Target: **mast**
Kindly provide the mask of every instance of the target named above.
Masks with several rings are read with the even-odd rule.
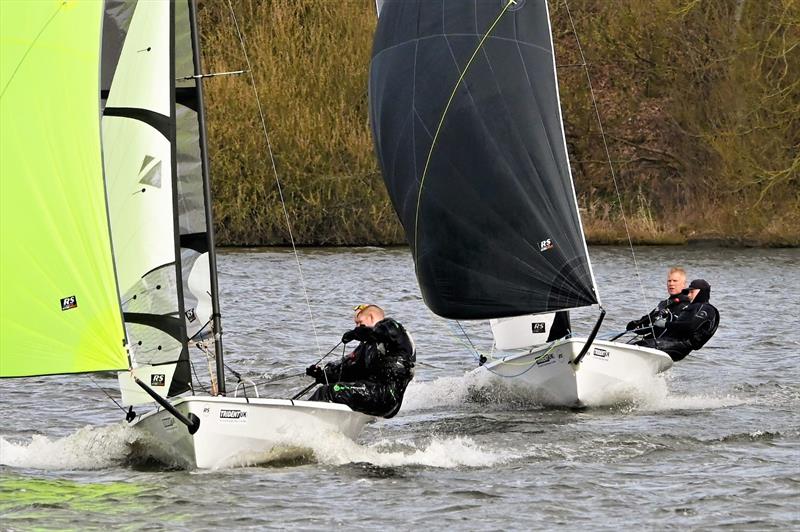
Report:
[[[215,242],[211,198],[211,192],[207,148],[202,78],[198,76],[195,80],[198,105],[199,136],[201,155],[201,169],[204,193],[204,205],[208,244],[208,253],[212,308],[212,325],[214,333],[214,342],[218,392],[221,396],[226,394],[224,371],[224,359],[222,337],[222,327],[220,317]],[[191,30],[192,50],[194,69],[196,74],[201,74],[200,47],[196,16],[196,0],[187,0],[189,4],[189,14]]]
[[[169,4],[169,48],[170,112],[169,129],[171,177],[172,181],[173,221],[175,264],[177,301],[179,316],[186,316],[186,310],[182,277],[181,233],[179,215],[179,187],[177,134],[177,117],[176,86],[175,82],[176,72],[175,50],[176,46],[175,22],[176,16],[174,1]],[[176,363],[176,374],[181,372],[181,363],[185,364],[186,382],[191,382],[187,335],[185,324],[181,321],[181,351]],[[176,395],[182,391],[183,383],[178,386],[170,385],[169,395]]]

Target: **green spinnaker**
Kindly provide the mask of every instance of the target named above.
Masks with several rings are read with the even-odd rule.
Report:
[[[90,0],[50,0],[28,1],[2,0],[0,10],[0,377],[86,372],[128,368],[124,333],[112,257],[103,176],[99,106],[99,84],[103,3]]]

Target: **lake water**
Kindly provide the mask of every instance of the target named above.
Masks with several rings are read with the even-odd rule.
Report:
[[[219,259],[227,363],[254,381],[300,372],[332,347],[351,324],[352,305],[377,301],[414,334],[420,363],[399,416],[369,425],[356,443],[340,439],[320,440],[306,456],[257,467],[207,471],[176,471],[140,461],[130,454],[133,435],[122,420],[122,414],[98,387],[114,393],[115,378],[72,376],[0,381],[0,529],[128,528],[185,529],[377,529],[461,528],[470,530],[723,528],[788,530],[800,528],[800,337],[797,305],[800,300],[800,250],[780,250],[662,247],[637,249],[642,291],[628,249],[603,246],[590,251],[607,318],[602,332],[618,331],[629,320],[646,312],[663,295],[667,266],[683,265],[691,278],[705,277],[712,285],[712,301],[721,312],[721,329],[703,350],[690,355],[632,401],[612,408],[577,411],[544,408],[517,396],[510,404],[498,390],[485,390],[462,375],[476,366],[475,356],[450,324],[432,315],[421,300],[408,250],[375,248],[300,250],[308,303],[293,255],[287,250],[223,250]],[[309,382],[299,376],[268,386],[269,397],[288,397]],[[468,324],[469,337],[481,353],[492,347],[487,324]],[[575,332],[586,335],[598,312],[587,309],[573,314]]]

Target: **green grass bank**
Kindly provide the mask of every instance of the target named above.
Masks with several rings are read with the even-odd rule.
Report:
[[[606,0],[550,1],[565,127],[578,198],[588,239],[593,243],[626,242],[626,226],[637,244],[680,244],[698,240],[712,240],[735,245],[800,246],[800,3],[796,0]],[[211,78],[205,83],[215,222],[220,245],[282,245],[289,242],[286,218],[299,245],[383,245],[404,243],[403,234],[384,189],[374,155],[368,120],[367,83],[372,36],[376,22],[373,0],[233,0],[233,5],[261,100],[280,188],[276,180],[248,75]],[[205,71],[221,72],[248,68],[226,1],[204,0],[199,11]],[[587,80],[575,35],[584,53],[615,174],[612,179]]]

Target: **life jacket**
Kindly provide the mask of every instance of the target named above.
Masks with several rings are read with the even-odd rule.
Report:
[[[707,314],[707,321],[704,321],[692,334],[690,340],[694,350],[702,348],[715,333],[718,327],[720,316],[718,311],[714,306],[709,303],[702,303],[700,307],[695,314],[698,318],[704,318],[703,314]]]

